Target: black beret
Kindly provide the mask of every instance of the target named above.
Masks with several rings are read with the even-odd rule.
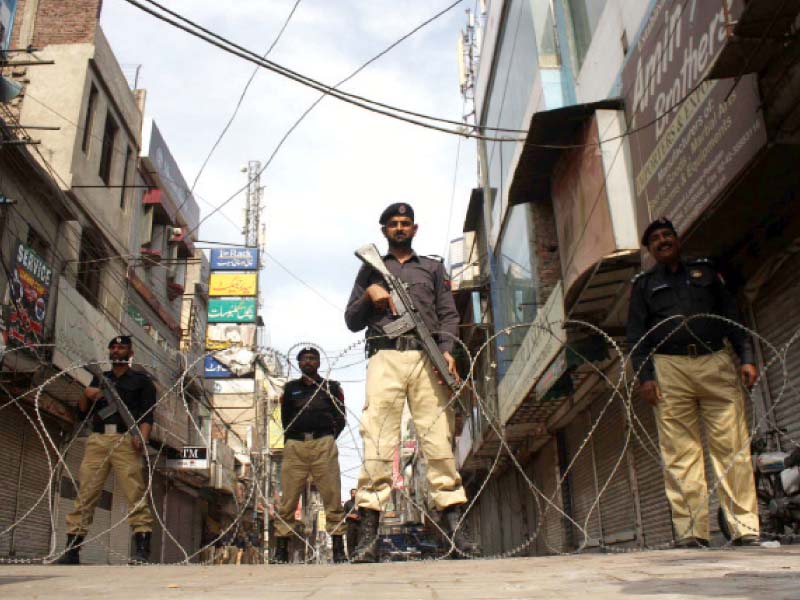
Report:
[[[310,346],[306,346],[299,351],[297,355],[297,361],[299,362],[301,358],[304,354],[311,354],[315,355],[319,360],[320,356],[320,353],[318,349],[314,347]]]
[[[123,345],[132,346],[132,340],[130,336],[124,335],[120,335],[122,336],[117,336],[111,339],[108,344],[108,348],[111,348],[114,344],[118,344]]]
[[[666,228],[672,230],[677,236],[677,231],[671,221],[665,217],[660,217],[649,224],[644,231],[641,239],[641,243],[643,246],[647,246],[649,237],[653,231]]]
[[[397,215],[408,216],[414,222],[414,210],[408,203],[394,203],[387,207],[381,214],[379,220],[379,225],[385,225],[390,218]]]

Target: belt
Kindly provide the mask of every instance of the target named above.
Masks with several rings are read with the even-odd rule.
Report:
[[[415,350],[423,350],[422,342],[418,338],[410,336],[401,336],[394,339],[384,338],[386,337],[372,339],[367,342],[367,353],[369,357],[381,350],[396,350],[400,351]]]
[[[309,433],[287,433],[283,436],[287,439],[298,441],[310,441],[314,439],[322,438],[328,436],[333,436],[333,432],[313,432]]]
[[[719,351],[726,347],[721,340],[717,342],[708,342],[708,341],[683,345],[664,344],[656,349],[655,353],[658,354],[695,357],[708,355]]]

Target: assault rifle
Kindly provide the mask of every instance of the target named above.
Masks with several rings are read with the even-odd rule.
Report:
[[[397,312],[397,318],[383,327],[383,332],[389,339],[394,339],[411,332],[415,333],[428,357],[439,374],[451,390],[456,391],[460,388],[458,383],[449,370],[447,362],[415,306],[405,284],[393,275],[384,264],[382,257],[374,244],[367,244],[356,250],[355,255],[365,264],[373,268],[380,273],[388,287]]]
[[[120,398],[116,389],[107,379],[100,368],[97,364],[85,365],[86,370],[98,379],[100,388],[107,403],[106,407],[98,411],[100,418],[105,420],[115,414],[119,413],[120,417],[132,436],[136,437],[141,440],[143,439],[138,426],[128,408]]]

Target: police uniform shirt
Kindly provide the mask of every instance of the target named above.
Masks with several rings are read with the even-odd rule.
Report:
[[[716,318],[694,318],[684,324],[682,317],[712,313],[739,323],[739,318],[734,297],[728,290],[708,259],[681,262],[675,272],[664,265],[659,264],[634,279],[631,295],[626,339],[632,346],[638,343],[631,356],[632,364],[642,382],[655,379],[654,369],[650,357],[651,353],[676,354],[688,354],[688,347],[693,344],[699,353],[704,354],[722,349],[724,338],[728,338],[742,363],[754,363],[753,346],[745,330]]]
[[[286,437],[293,435],[311,434],[324,435],[330,434],[336,436],[344,429],[346,420],[343,393],[339,383],[332,380],[325,380],[320,378],[312,383],[305,377],[289,381],[285,386],[281,402],[281,411],[282,423]]]
[[[154,407],[156,403],[156,389],[150,377],[147,373],[129,368],[118,378],[110,371],[104,372],[105,378],[115,385],[119,397],[126,406],[137,423],[148,423],[152,425],[154,421]],[[93,413],[92,430],[97,433],[104,433],[106,424],[117,426],[117,433],[127,433],[128,429],[118,411],[103,421],[97,413],[108,405],[104,398],[95,402],[90,412]],[[101,388],[99,379],[95,376],[90,383],[90,387]]]
[[[403,264],[391,254],[384,255],[384,263],[389,271],[408,286],[408,291],[422,319],[435,338],[441,351],[453,352],[454,340],[459,334],[459,317],[452,294],[446,280],[444,266],[441,261],[411,253],[411,257]],[[369,299],[365,297],[365,291],[371,285],[376,283],[388,289],[380,273],[371,267],[363,265],[358,274],[345,313],[345,320],[349,329],[355,332],[367,327],[367,337],[383,335],[383,326],[389,323],[394,317],[389,309],[385,311],[377,311]],[[450,335],[441,335],[437,332],[444,332]]]

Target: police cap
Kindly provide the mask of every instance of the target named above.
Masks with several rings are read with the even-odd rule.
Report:
[[[298,353],[296,358],[298,362],[300,361],[302,356],[306,354],[310,354],[315,355],[319,360],[320,356],[320,353],[318,349],[312,346],[306,346],[301,349]]]
[[[114,337],[110,340],[108,344],[108,348],[110,348],[116,344],[123,345],[132,346],[132,338],[127,335],[122,335]]]
[[[671,229],[677,236],[677,231],[671,221],[665,217],[660,217],[649,224],[644,231],[641,239],[641,243],[643,246],[647,246],[649,241],[649,237],[651,233],[659,229]]]
[[[379,220],[380,225],[385,225],[390,218],[396,216],[396,215],[407,216],[414,222],[414,210],[408,203],[394,203],[387,207],[381,214]]]

